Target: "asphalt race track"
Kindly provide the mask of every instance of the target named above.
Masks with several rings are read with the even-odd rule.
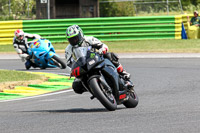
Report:
[[[118,106],[118,110],[110,112],[105,109],[96,99],[90,100],[90,94],[86,93],[79,95],[71,91],[53,95],[14,101],[4,102],[0,102],[0,132],[3,133],[106,133],[110,132],[117,133],[194,133],[200,133],[200,58],[192,58],[188,59],[182,58],[177,59],[121,59],[121,62],[128,72],[132,73],[132,79],[135,84],[135,89],[140,99],[138,106],[134,109],[127,109],[122,105]],[[20,60],[13,60],[0,60],[0,69],[12,69],[25,71],[24,67]],[[65,73],[67,70],[53,69],[42,70],[38,69],[33,69],[30,71],[41,71],[57,73]]]

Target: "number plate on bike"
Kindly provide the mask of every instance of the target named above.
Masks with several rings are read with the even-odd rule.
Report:
[[[90,62],[89,60],[89,65],[91,65],[95,63],[95,60],[91,60]]]

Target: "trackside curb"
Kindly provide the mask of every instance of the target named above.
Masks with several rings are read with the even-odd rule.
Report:
[[[27,86],[15,86],[15,88],[11,90],[12,89],[4,89],[3,92],[0,92],[0,101],[4,100],[8,100],[13,99],[26,97],[31,96],[39,95],[52,92],[66,89],[70,89],[72,85],[74,78],[69,79],[69,76],[60,75],[51,73],[35,72],[28,72],[28,73],[44,75],[45,76],[49,79],[48,80],[43,82],[44,83],[38,84],[30,84]]]

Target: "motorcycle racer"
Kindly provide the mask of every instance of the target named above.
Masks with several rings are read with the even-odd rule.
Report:
[[[72,54],[73,47],[83,47],[92,46],[92,48],[98,49],[99,53],[102,54],[103,54],[104,58],[106,58],[110,60],[115,66],[117,69],[118,73],[128,80],[130,79],[130,74],[124,70],[122,66],[119,62],[119,58],[115,53],[109,52],[108,51],[108,46],[96,38],[92,36],[84,36],[82,29],[77,25],[73,25],[69,27],[68,27],[66,31],[67,38],[70,44],[66,47],[65,52],[65,57],[67,61],[68,71],[71,71],[71,65],[73,61]],[[85,91],[80,80],[76,79],[75,80],[73,83],[72,87],[76,93],[81,94]]]
[[[28,39],[40,39],[41,37],[40,35],[34,34],[24,33],[24,31],[20,29],[19,29],[15,31],[14,34],[15,35],[13,39],[13,45],[15,50],[21,59],[23,63],[24,62],[26,61],[25,65],[26,67],[26,69],[29,69],[30,68],[32,64],[30,60],[30,56],[28,55],[27,51],[29,47],[28,43]]]

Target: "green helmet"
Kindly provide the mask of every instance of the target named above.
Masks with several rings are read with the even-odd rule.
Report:
[[[77,25],[73,25],[69,27],[68,27],[66,31],[67,38],[69,42],[72,46],[79,45],[79,47],[82,43],[84,39],[84,36],[81,28]]]

